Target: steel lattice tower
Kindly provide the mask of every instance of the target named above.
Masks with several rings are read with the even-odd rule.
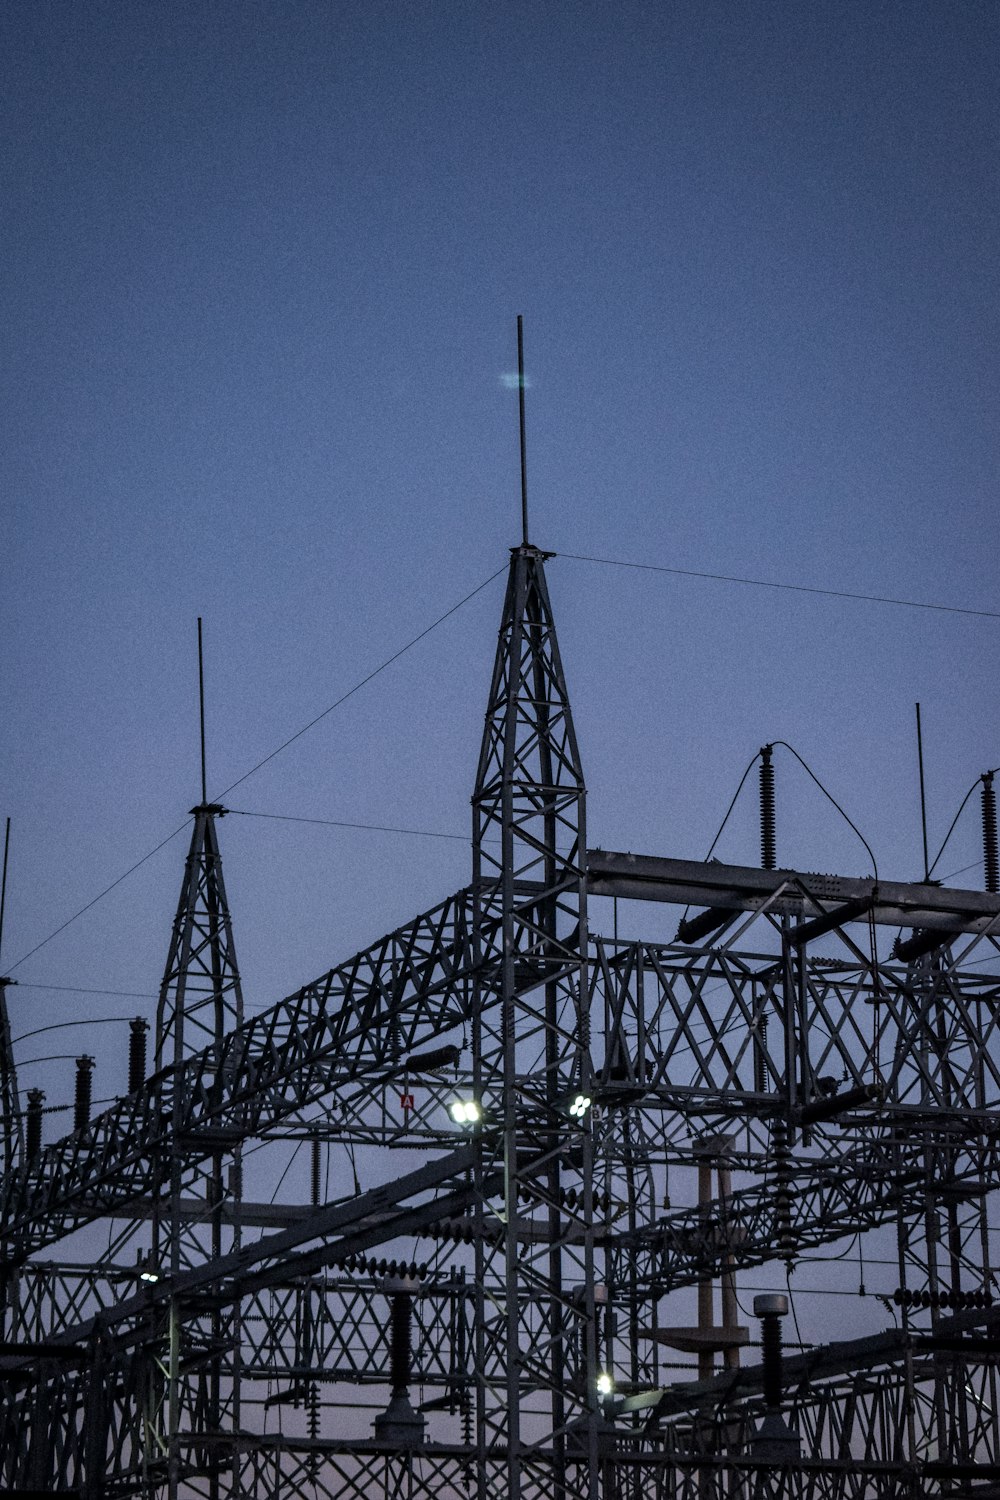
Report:
[[[512,554],[473,803],[473,883],[478,979],[474,1018],[473,1083],[477,1102],[497,1129],[481,1136],[478,1182],[494,1159],[502,1160],[504,1236],[492,1244],[483,1226],[488,1194],[478,1189],[476,1364],[481,1373],[497,1362],[506,1370],[503,1390],[490,1390],[481,1377],[477,1384],[479,1495],[597,1494],[597,1324],[594,1297],[592,1158],[589,1125],[582,1120],[567,1151],[571,1096],[592,1093],[587,982],[584,782],[544,572],[544,554],[525,543]],[[587,1457],[584,1480],[569,1481],[566,1461],[568,1441]],[[541,1438],[528,1439],[525,1417],[541,1403]],[[506,1448],[506,1473],[492,1475],[489,1453]],[[579,1208],[567,1215],[566,1193],[576,1187]],[[492,1303],[485,1289],[499,1281],[503,1295]]]
[[[243,1023],[243,998],[215,823],[226,809],[204,801],[192,809],[192,835],[156,1012],[154,1079],[166,1069],[177,1074],[191,1057],[206,1058],[216,1066],[209,1088],[220,1096],[234,1086],[234,1059],[225,1053],[225,1038]],[[237,1428],[239,1417],[239,1320],[236,1308],[214,1309],[197,1321],[186,1320],[174,1298],[151,1321],[152,1358],[147,1361],[144,1453],[145,1485],[155,1493],[165,1465],[169,1500],[177,1500],[183,1469],[181,1435],[192,1411],[203,1408],[202,1424],[219,1431]],[[152,1241],[146,1275],[167,1275],[173,1283],[181,1273],[240,1248],[241,1157],[239,1140],[217,1142],[209,1158],[192,1174],[182,1140],[180,1091],[173,1092],[168,1191],[153,1194]],[[204,1451],[197,1461],[209,1476],[212,1497],[219,1495],[223,1471],[232,1464],[231,1454]],[[191,1360],[191,1349],[207,1346],[220,1354],[214,1361]],[[222,1352],[234,1363],[234,1372],[223,1378]]]
[[[587,849],[583,775],[541,551],[524,540],[512,552],[474,792],[472,883],[258,1015],[245,1020],[215,828],[221,807],[199,805],[163,984],[153,1076],[75,1132],[7,1165],[0,1201],[5,1276],[20,1292],[6,1301],[0,1353],[0,1483],[10,1495],[269,1497],[300,1500],[915,1500],[1000,1495],[1000,1325],[991,1242],[1000,1183],[1000,895],[781,869],[774,840],[774,781],[768,774],[762,869]],[[893,1289],[868,1301],[874,1332],[801,1350],[765,1372],[732,1305],[756,1273],[788,1277],[809,1253],[849,1250],[867,1234],[891,1249]],[[622,940],[587,927],[606,898],[691,908],[673,941]],[[310,1202],[267,1199],[301,1145],[313,1152]],[[353,1163],[324,1193],[316,1154],[322,1145]],[[239,1150],[252,1141],[260,1201],[241,1197]],[[890,959],[885,937],[912,931]]]

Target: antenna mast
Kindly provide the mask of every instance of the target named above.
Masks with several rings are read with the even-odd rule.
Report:
[[[525,385],[523,343],[523,315],[517,315],[518,368],[519,416],[521,488],[522,538],[523,545],[528,546],[528,521],[527,498],[525,407]]]
[[[919,777],[924,866],[924,881],[928,882],[929,878],[927,823],[921,717],[921,707],[918,701],[915,706],[916,710],[916,721]]]
[[[205,731],[205,713],[203,655],[202,617],[198,617],[197,624],[198,646],[199,698],[201,773],[201,801],[203,805],[207,802],[206,766]]]

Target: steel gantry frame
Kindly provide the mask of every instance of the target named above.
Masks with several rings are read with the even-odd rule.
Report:
[[[245,1022],[215,828],[220,806],[199,806],[164,980],[154,1073],[83,1129],[28,1155],[14,1122],[1,1202],[0,1485],[6,1494],[340,1497],[723,1500],[1000,1495],[993,1214],[1000,1177],[999,897],[993,894],[587,851],[584,780],[545,575],[545,554],[524,541],[512,554],[474,794],[472,884],[264,1013]],[[781,1408],[732,1314],[738,1281],[764,1266],[784,1275],[814,1247],[853,1243],[868,1233],[892,1249],[897,1285],[870,1337],[797,1353],[783,1364]],[[671,943],[623,942],[588,932],[588,896],[702,907]],[[241,1152],[255,1190],[293,1145],[307,1144],[313,1168],[309,1203],[245,1202]],[[921,935],[897,962],[879,955],[878,936],[903,925]],[[353,1166],[323,1191],[321,1152]],[[787,1437],[777,1450],[760,1436],[777,1419]],[[698,1327],[677,1324],[697,1294]],[[682,1350],[697,1352],[698,1369],[676,1370]],[[723,1286],[722,1324],[714,1323],[714,1282]]]

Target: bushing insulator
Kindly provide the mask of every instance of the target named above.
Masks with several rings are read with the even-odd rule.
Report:
[[[772,761],[772,745],[765,745],[760,752],[761,758],[759,772],[761,844],[761,867],[770,870],[776,868],[776,834],[774,769]]]
[[[993,772],[986,772],[982,778],[982,823],[984,858],[985,890],[990,893],[1000,893],[1000,852],[998,852],[998,835],[995,791],[993,785]]]

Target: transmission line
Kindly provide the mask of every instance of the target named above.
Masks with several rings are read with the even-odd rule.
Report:
[[[876,596],[863,593],[733,575],[640,562],[564,552],[553,554],[566,559],[588,562],[608,566],[640,570],[705,580],[725,582],[748,586],[803,593],[841,599],[986,618],[1000,619],[1000,611],[984,610],[888,596]]]

